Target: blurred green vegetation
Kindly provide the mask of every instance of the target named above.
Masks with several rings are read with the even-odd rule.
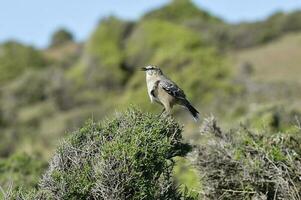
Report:
[[[238,48],[244,48],[251,47],[265,43],[270,42],[290,32],[299,31],[301,30],[301,11],[297,11],[289,13],[278,12],[269,17],[268,20],[251,23],[244,23],[235,25],[231,27],[226,27],[225,31],[225,35],[224,40],[225,38],[227,44],[231,47]]]
[[[152,11],[149,12],[142,18],[147,19],[151,19],[164,20],[173,22],[178,23],[183,23],[191,21],[203,21],[207,23],[211,23],[222,22],[222,20],[212,15],[208,12],[200,9],[191,2],[193,1],[187,0],[173,0],[171,3],[159,9]]]
[[[234,88],[227,83],[230,73],[227,67],[227,61],[223,56],[218,54],[214,47],[208,45],[194,32],[182,26],[168,22],[155,20],[144,20],[133,30],[132,36],[128,38],[126,46],[126,57],[129,65],[136,66],[141,66],[148,64],[155,63],[162,68],[163,72],[165,73],[176,82],[181,83],[181,87],[186,88],[187,95],[194,101],[201,103],[210,101],[211,95],[218,90],[222,91],[226,88],[230,90]],[[149,105],[148,101],[145,97],[145,86],[141,84],[145,78],[139,73],[135,73],[129,82],[125,102],[129,102],[135,97],[138,102],[146,107]]]
[[[32,47],[23,45],[23,44],[14,41],[10,41],[4,43],[0,45],[0,82],[1,84],[5,84],[5,82],[13,79],[19,76],[27,69],[33,68],[35,69],[39,68],[43,68],[47,65],[47,61],[46,60],[43,56],[41,52],[37,50]]]
[[[7,186],[12,180],[16,189],[25,184],[27,189],[36,187],[38,177],[45,167],[44,163],[51,157],[57,144],[66,133],[77,129],[89,118],[98,121],[120,109],[125,108],[132,104],[138,105],[145,111],[156,113],[161,109],[158,105],[151,104],[146,91],[145,76],[139,69],[143,66],[152,64],[160,66],[164,73],[178,84],[185,92],[188,98],[201,111],[201,119],[211,114],[218,117],[225,128],[236,128],[240,123],[252,130],[260,132],[290,132],[295,130],[301,116],[300,90],[301,83],[298,79],[300,72],[299,62],[301,18],[300,11],[289,13],[278,12],[263,21],[235,24],[228,24],[221,19],[197,7],[190,0],[174,0],[167,5],[149,12],[140,19],[133,22],[127,21],[111,16],[101,20],[89,38],[81,44],[74,42],[72,33],[62,28],[53,34],[49,49],[38,49],[11,41],[0,44],[0,162],[0,186]],[[174,170],[177,181],[184,184],[182,188],[194,192],[202,187],[192,162],[180,159]],[[176,108],[173,116],[181,123],[185,124],[184,136],[194,144],[200,144],[199,124],[193,123],[189,115],[183,110]],[[28,167],[36,170],[31,171],[13,170],[23,165],[25,170]],[[279,152],[275,150],[276,157],[282,158]],[[16,177],[9,180],[9,176]]]
[[[0,159],[0,182],[1,186],[9,187],[8,184],[12,184],[16,191],[20,189],[25,190],[29,190],[33,188],[37,188],[38,184],[39,178],[46,167],[47,167],[48,163],[44,161],[42,161],[40,156],[36,155],[29,155],[25,153],[16,153],[6,159]],[[1,198],[1,193],[0,196]]]
[[[129,33],[132,26],[131,22],[125,22],[114,17],[110,17],[103,20],[91,36],[86,45],[85,50],[86,54],[84,58],[86,73],[88,70],[89,81],[93,82],[93,84],[97,84],[106,87],[119,87],[124,84],[128,77],[130,69],[127,67],[124,61],[124,39]]]
[[[193,196],[198,196],[201,190],[202,190],[201,185],[201,181],[198,175],[198,171],[197,170],[189,159],[182,157],[176,157],[175,160],[176,160],[176,164],[173,172],[177,182],[179,185],[179,190],[184,193],[188,192]]]
[[[53,34],[51,38],[50,48],[51,47],[57,47],[63,45],[64,45],[69,42],[72,42],[73,40],[73,36],[71,32],[63,28],[59,29],[55,32]]]

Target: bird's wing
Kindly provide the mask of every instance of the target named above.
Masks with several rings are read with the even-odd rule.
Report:
[[[159,85],[158,83],[159,87],[160,87],[164,89],[168,94],[178,99],[185,99],[186,96],[185,95],[182,89],[181,89],[173,82],[169,80],[165,79],[166,80],[160,80]]]

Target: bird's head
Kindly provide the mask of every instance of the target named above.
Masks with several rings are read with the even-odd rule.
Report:
[[[159,67],[151,65],[144,67],[141,68],[141,70],[146,72],[146,74],[151,76],[156,75],[161,75],[163,74],[161,69]]]

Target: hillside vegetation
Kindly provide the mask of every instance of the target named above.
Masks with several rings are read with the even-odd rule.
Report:
[[[265,199],[299,199],[300,186],[298,166],[300,149],[298,134],[301,116],[300,48],[301,17],[299,11],[288,13],[279,12],[262,21],[234,24],[230,24],[193,4],[191,0],[175,0],[162,7],[150,11],[136,21],[128,21],[111,16],[101,19],[89,37],[80,44],[74,41],[72,33],[65,29],[55,30],[48,48],[38,49],[12,40],[0,44],[0,189],[4,195],[24,195],[31,199],[35,195],[46,194],[50,198],[70,199],[77,195],[87,198],[110,194],[100,189],[100,185],[111,184],[97,179],[105,176],[99,168],[109,161],[108,152],[120,152],[123,148],[129,159],[129,166],[114,168],[125,172],[136,178],[138,182],[121,179],[123,186],[131,189],[129,193],[112,193],[118,199],[128,195],[133,198],[148,197],[157,199],[167,194],[191,198],[226,198],[250,199],[261,196]],[[162,107],[150,103],[146,90],[145,75],[139,68],[150,64],[157,65],[185,91],[187,97],[201,113],[201,124],[210,115],[216,115],[223,130],[222,137],[205,137],[199,132],[200,123],[194,123],[187,111],[176,107],[172,114],[173,119],[162,119],[147,112],[157,114]],[[195,149],[202,148],[200,159],[194,151],[185,158],[181,157],[171,158],[178,154],[171,148],[188,141]],[[139,106],[142,111],[129,111],[107,123],[96,124],[118,111],[127,108],[133,104]],[[173,144],[170,131],[177,129],[177,145]],[[148,152],[146,157],[136,159],[139,150]],[[66,153],[68,157],[66,163],[55,162]],[[111,133],[117,137],[109,139],[98,136]],[[123,154],[112,154],[121,162]],[[75,163],[68,158],[80,154]],[[72,187],[69,183],[74,179],[79,184]],[[139,147],[137,140],[141,140],[146,149]],[[258,177],[262,178],[262,186],[255,182]],[[175,121],[185,125],[183,132]],[[216,158],[207,163],[202,158]],[[277,182],[285,183],[287,187],[278,186]],[[150,169],[150,174],[143,174],[145,169]],[[84,125],[87,119],[92,119],[91,123]],[[65,138],[65,142],[58,147],[59,142]],[[162,168],[158,169],[154,163],[159,163]],[[167,152],[176,154],[168,157]],[[282,175],[275,177],[271,172]],[[221,154],[230,156],[220,158]],[[49,168],[47,162],[52,158]],[[238,130],[241,125],[245,130]],[[130,134],[132,127],[135,134]],[[121,119],[128,124],[120,123]],[[291,191],[287,195],[284,190]]]
[[[172,176],[173,167],[175,163],[172,159],[176,156],[184,156],[192,148],[187,144],[183,143],[181,132],[181,128],[172,118],[158,119],[156,115],[144,114],[136,109],[129,109],[127,112],[119,114],[114,118],[101,124],[97,124],[91,121],[79,130],[72,134],[60,145],[50,163],[49,169],[46,172],[40,182],[38,191],[26,193],[12,194],[13,195],[27,195],[25,198],[46,199],[139,199],[193,199],[187,194],[182,194],[177,188],[177,186]]]
[[[245,62],[249,62],[253,65],[254,71],[253,78],[259,81],[279,82],[297,82],[301,81],[299,77],[299,73],[301,60],[300,54],[301,50],[301,32],[289,34],[276,40],[272,43],[259,46],[241,51],[233,53],[234,60],[238,66]]]
[[[197,152],[197,159],[196,164],[202,178],[203,188],[202,199],[297,199],[301,199],[301,182],[300,177],[301,173],[300,156],[301,151],[300,138],[300,126],[294,126],[290,131],[280,132],[272,132],[268,130],[262,129],[257,133],[245,127],[241,127],[235,130],[228,132],[224,132],[217,124],[216,120],[212,117],[204,120],[201,130],[202,141]]]
[[[183,141],[181,126],[171,118],[159,118],[155,114],[143,113],[135,108],[132,108],[123,113],[119,113],[112,119],[99,123],[89,121],[83,127],[69,135],[60,145],[50,162],[49,167],[39,181],[39,186],[32,190],[28,186],[27,190],[21,189],[3,194],[8,198],[17,199],[144,199],[214,199],[218,198],[227,199],[233,198],[238,199],[300,199],[301,185],[300,177],[301,173],[300,158],[301,153],[300,134],[301,128],[300,124],[291,127],[290,131],[276,133],[263,129],[257,133],[245,127],[241,127],[226,133],[218,126],[217,122],[213,117],[204,119],[199,134],[201,138],[200,143],[193,147]],[[200,178],[195,178],[197,174],[189,173],[190,178],[179,179],[179,174],[174,170],[176,165],[195,168],[199,174]],[[188,166],[178,157],[187,155],[193,148],[194,152],[188,158],[194,157],[192,166]],[[200,187],[192,189],[184,186],[184,190],[181,184],[189,184],[188,179],[199,182]],[[23,156],[17,158],[26,162],[27,158]],[[182,173],[187,173],[190,169],[182,169]],[[25,164],[28,169],[33,166]]]

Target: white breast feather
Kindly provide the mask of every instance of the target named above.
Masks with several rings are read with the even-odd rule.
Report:
[[[155,83],[155,82],[158,80],[153,77],[147,75],[146,77],[146,81],[147,85],[148,94],[152,103],[156,101],[156,98],[152,96],[151,92],[154,87]]]

